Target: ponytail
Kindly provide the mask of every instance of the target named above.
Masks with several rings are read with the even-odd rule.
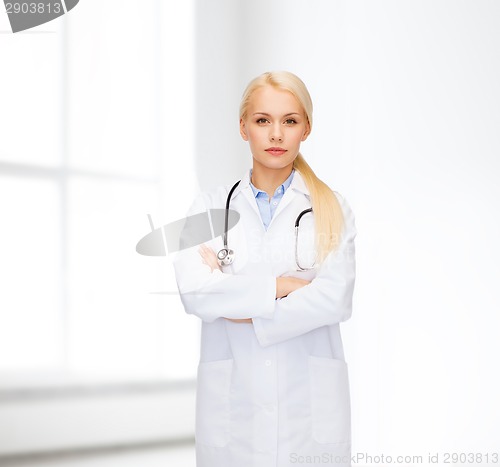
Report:
[[[299,152],[294,161],[293,167],[301,174],[310,193],[315,222],[315,244],[318,257],[318,262],[322,262],[331,251],[335,251],[338,247],[340,242],[340,236],[343,228],[344,222],[342,210],[338,200],[333,191],[321,180],[316,175]]]

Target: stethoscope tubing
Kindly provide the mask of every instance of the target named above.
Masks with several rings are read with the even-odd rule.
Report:
[[[240,179],[239,181],[234,184],[229,193],[226,202],[225,213],[225,217],[224,232],[223,237],[224,249],[228,249],[227,245],[228,223],[228,215],[230,203],[231,198],[234,191],[241,181]]]
[[[225,217],[223,239],[224,248],[217,254],[218,258],[222,251],[225,251],[225,255],[234,254],[234,252],[228,248],[228,244],[227,240],[228,236],[228,215],[230,204],[231,198],[234,191],[241,181],[240,180],[234,184],[229,193],[226,202],[225,213]],[[310,212],[314,212],[312,208],[307,208],[300,213],[297,217],[294,225],[295,231],[295,258],[298,269],[303,271],[314,268],[315,262],[311,268],[304,268],[299,265],[298,258],[298,233],[300,221],[303,216],[304,215]],[[231,260],[229,264],[233,263],[231,258]]]

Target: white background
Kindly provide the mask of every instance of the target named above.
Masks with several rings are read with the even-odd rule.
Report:
[[[201,182],[208,187],[214,178],[227,183],[240,177],[241,154],[248,154],[237,135],[237,103],[241,90],[251,77],[270,69],[287,69],[299,75],[309,87],[315,105],[313,132],[301,151],[319,176],[346,197],[355,211],[357,226],[357,279],[353,317],[343,325],[344,343],[350,370],[353,418],[353,452],[392,455],[410,455],[452,452],[490,452],[499,448],[500,410],[498,365],[500,230],[498,219],[500,160],[500,29],[500,3],[491,1],[449,1],[305,2],[250,2],[228,19],[226,11],[237,8],[229,1],[203,5],[198,15],[197,66],[203,79],[197,81],[202,111],[198,116],[198,174],[211,174]],[[230,168],[231,176],[217,169],[224,163]]]
[[[500,4],[495,1],[267,1],[237,2],[231,0],[181,4],[148,2],[111,2],[106,6],[85,0],[66,17],[41,27],[55,34],[0,35],[0,186],[1,238],[0,359],[5,370],[57,368],[97,374],[111,370],[137,377],[145,374],[178,378],[194,375],[196,335],[192,317],[185,316],[176,298],[147,295],[151,290],[176,290],[172,274],[151,271],[166,264],[135,255],[135,240],[149,229],[145,213],[152,212],[159,223],[178,220],[200,188],[236,181],[252,160],[238,133],[238,102],[247,81],[266,70],[288,69],[303,78],[315,102],[313,132],[301,151],[319,176],[348,199],[356,215],[358,268],[353,317],[341,326],[351,379],[354,452],[391,455],[425,455],[430,452],[497,452],[500,415],[498,364],[500,228],[498,224],[500,135]],[[63,192],[72,209],[62,206],[57,177],[26,177],[6,163],[65,167],[75,171]],[[61,259],[59,234],[66,238],[66,260]],[[53,61],[35,62],[42,53]],[[67,286],[61,300],[60,277]],[[33,226],[41,226],[38,236],[30,234]],[[160,193],[153,179],[162,179]]]

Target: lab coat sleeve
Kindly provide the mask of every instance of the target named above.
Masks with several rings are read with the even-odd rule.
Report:
[[[344,216],[344,227],[339,247],[336,251],[330,253],[322,263],[315,278],[307,285],[291,293],[286,297],[275,301],[275,311],[272,319],[253,318],[253,325],[259,343],[264,347],[281,342],[326,325],[332,325],[347,320],[352,315],[352,301],[355,279],[355,249],[354,240],[356,236],[356,231],[354,215],[345,198],[338,195]]]
[[[174,253],[173,264],[178,288],[183,306],[187,313],[196,315],[204,321],[211,322],[218,318],[249,318],[260,317],[264,319],[270,319],[274,314],[274,307],[276,299],[276,278],[271,275],[242,275],[226,273],[217,269],[212,272],[210,267],[203,263],[199,251],[199,246],[195,246]],[[188,212],[186,217],[207,211],[208,207],[202,192],[195,200]],[[204,243],[215,250],[212,239]]]

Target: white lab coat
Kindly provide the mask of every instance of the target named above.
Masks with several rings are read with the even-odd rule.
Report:
[[[279,204],[267,231],[263,225],[256,201],[249,183],[250,170],[247,170],[233,194],[230,207],[240,213],[240,221],[228,234],[228,244],[235,252],[234,264],[213,272],[203,263],[196,246],[180,252],[173,259],[180,295],[186,312],[202,319],[201,352],[197,375],[196,438],[197,467],[282,467],[296,465],[350,465],[350,444],[351,440],[349,383],[339,324],[351,316],[355,276],[354,243],[356,231],[353,213],[345,199],[335,191],[344,213],[345,225],[339,250],[329,255],[322,264],[307,272],[296,272],[294,225],[297,214],[311,206],[308,190],[298,170]],[[212,208],[224,208],[232,184],[199,194],[187,215],[203,212]],[[305,214],[300,222],[299,251],[302,266],[311,265],[314,258],[313,214]],[[308,279],[313,282],[276,301],[276,276],[291,275]],[[216,252],[223,247],[222,237],[205,243]],[[253,324],[231,322],[223,318],[253,318]]]

